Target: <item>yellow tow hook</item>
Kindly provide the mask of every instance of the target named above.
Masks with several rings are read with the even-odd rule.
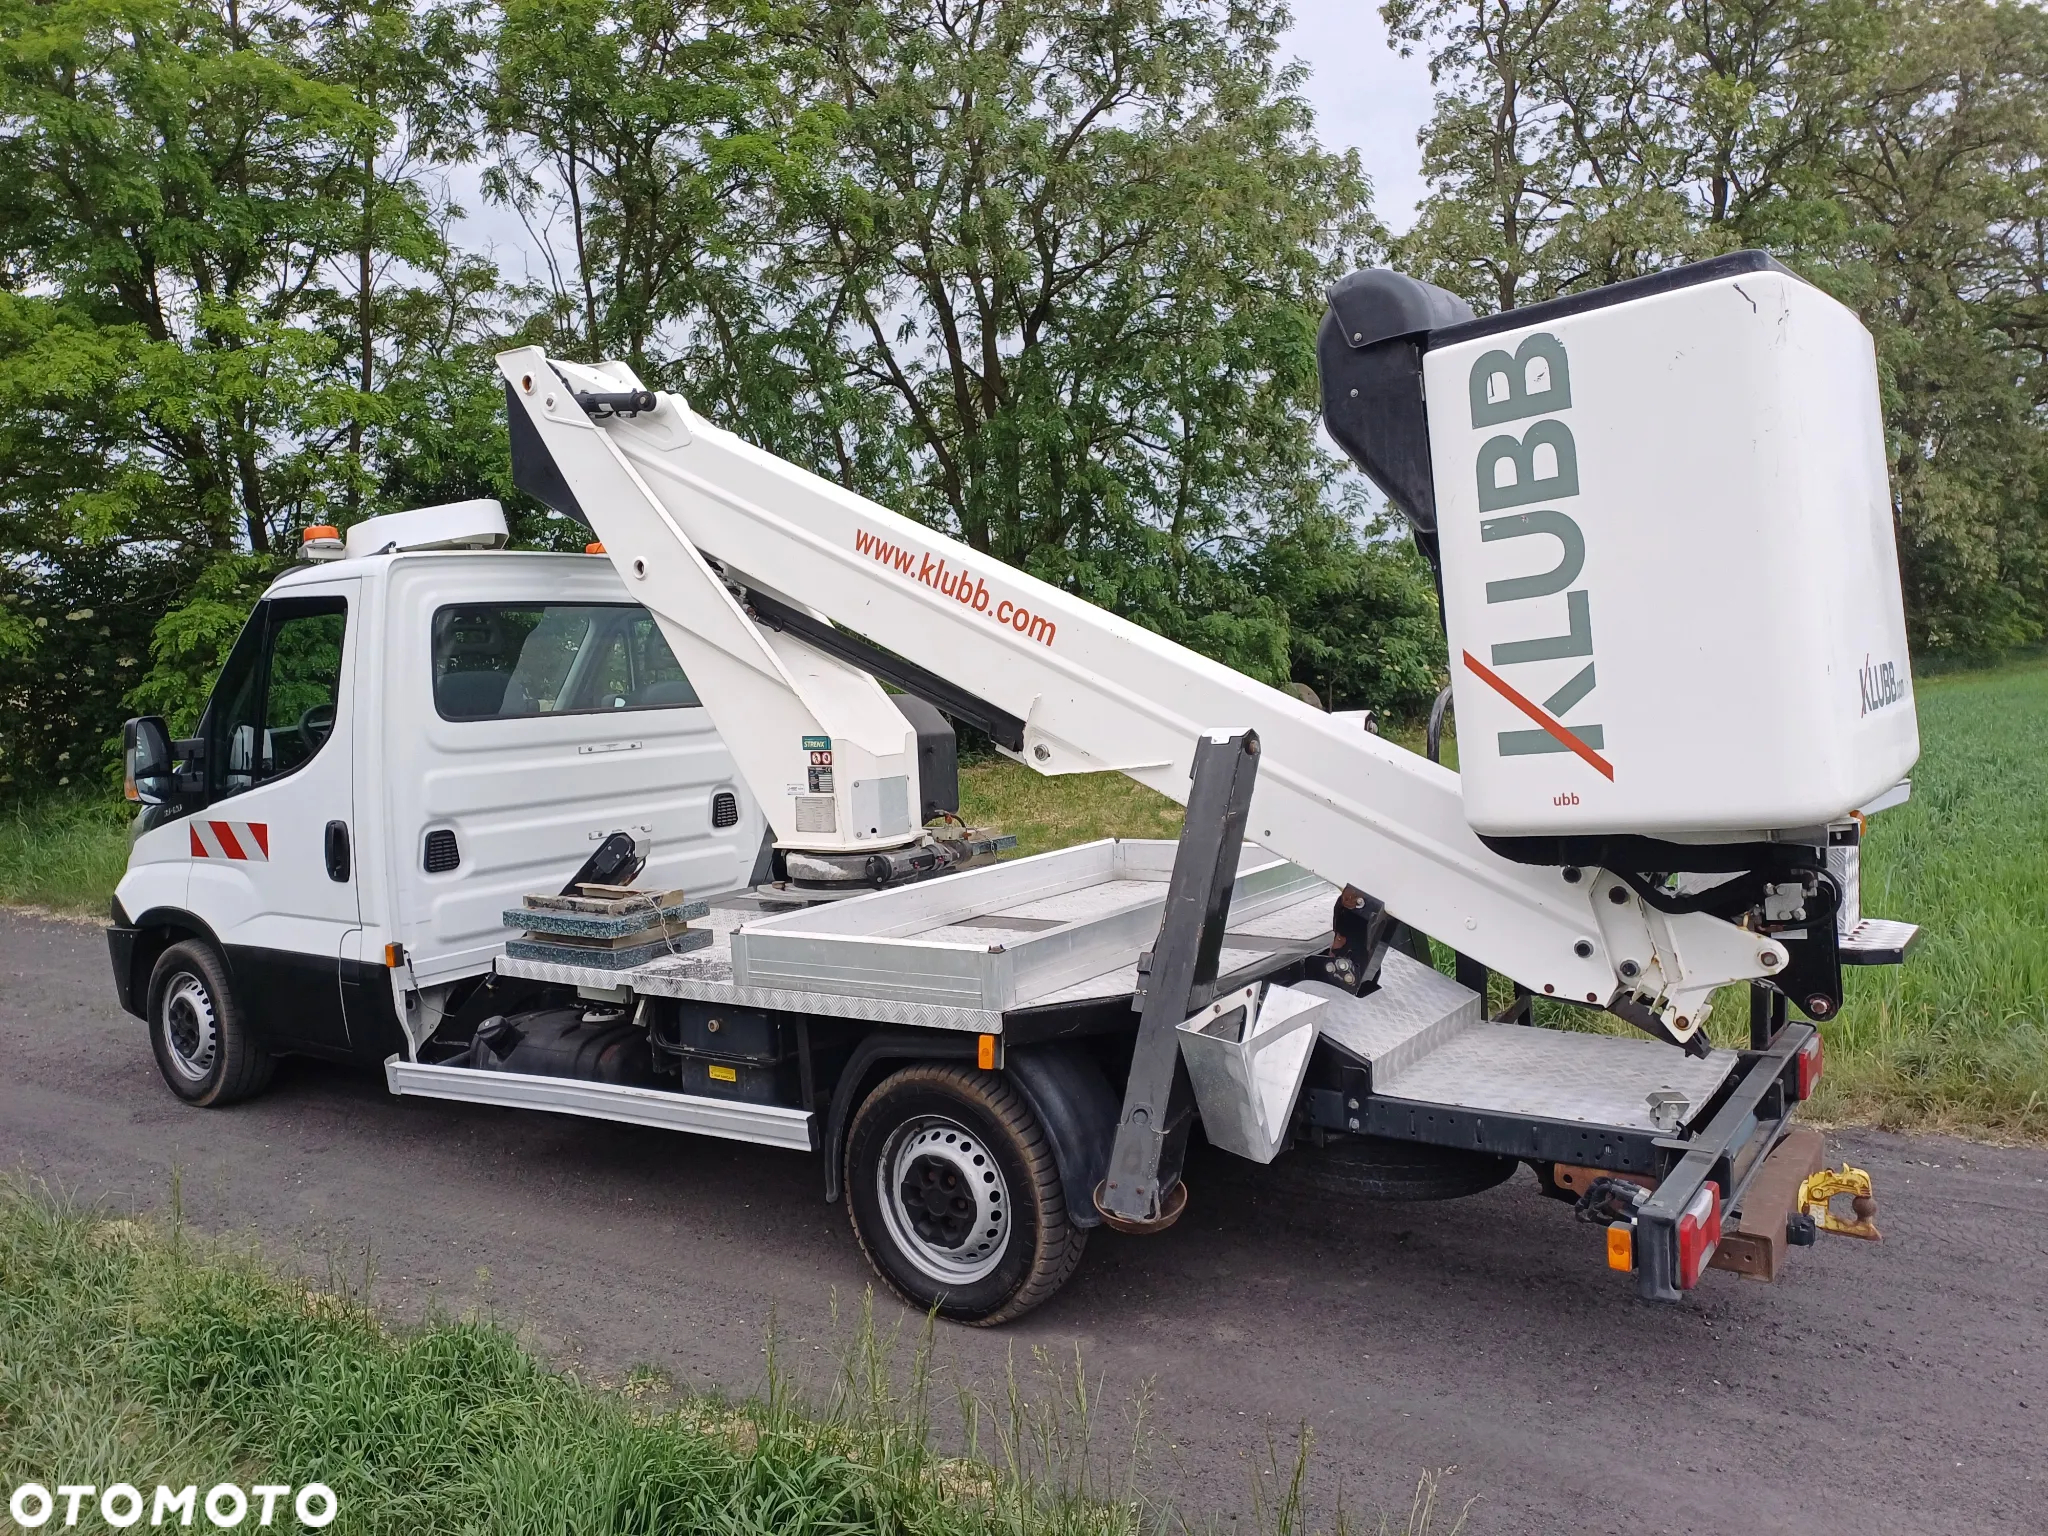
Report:
[[[1875,1222],[1877,1208],[1870,1173],[1845,1163],[1839,1170],[1824,1168],[1806,1177],[1801,1183],[1797,1197],[1798,1216],[1811,1222],[1814,1229],[1872,1241],[1882,1240]],[[1832,1201],[1843,1194],[1851,1197],[1852,1218],[1837,1216],[1832,1209]]]

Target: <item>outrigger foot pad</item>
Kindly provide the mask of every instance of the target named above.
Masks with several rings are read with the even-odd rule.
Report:
[[[1159,1233],[1173,1226],[1184,1212],[1188,1202],[1188,1192],[1184,1182],[1177,1179],[1164,1193],[1159,1203],[1158,1214],[1150,1219],[1131,1218],[1111,1211],[1105,1203],[1106,1184],[1099,1184],[1093,1194],[1093,1201],[1105,1225],[1117,1231],[1133,1235],[1147,1235]]]

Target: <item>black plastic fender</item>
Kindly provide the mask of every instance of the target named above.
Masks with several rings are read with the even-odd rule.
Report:
[[[130,919],[116,896],[110,903],[109,923],[106,929],[113,977],[122,1009],[138,1018],[145,1017],[150,968],[161,951],[182,938],[194,938],[204,941],[222,955],[232,980],[234,968],[212,927],[196,915],[181,908],[153,907]]]
[[[1121,1105],[1098,1064],[1078,1048],[1066,1044],[1022,1048],[1007,1054],[1006,1073],[1026,1098],[1051,1142],[1066,1198],[1069,1222],[1078,1227],[1092,1228],[1103,1220],[1094,1202],[1094,1192],[1107,1175]]]

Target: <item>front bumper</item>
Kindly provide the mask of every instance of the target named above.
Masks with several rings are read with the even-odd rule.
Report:
[[[134,958],[141,930],[130,925],[128,916],[116,897],[111,905],[109,926],[105,929],[115,986],[121,1007],[130,1014],[141,1017],[145,1014],[144,1001],[136,995],[139,989],[134,966]]]

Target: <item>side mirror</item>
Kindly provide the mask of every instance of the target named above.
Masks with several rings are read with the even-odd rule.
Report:
[[[126,799],[145,805],[162,804],[172,796],[174,786],[172,748],[165,722],[159,717],[140,717],[128,720],[124,725],[123,742]]]

